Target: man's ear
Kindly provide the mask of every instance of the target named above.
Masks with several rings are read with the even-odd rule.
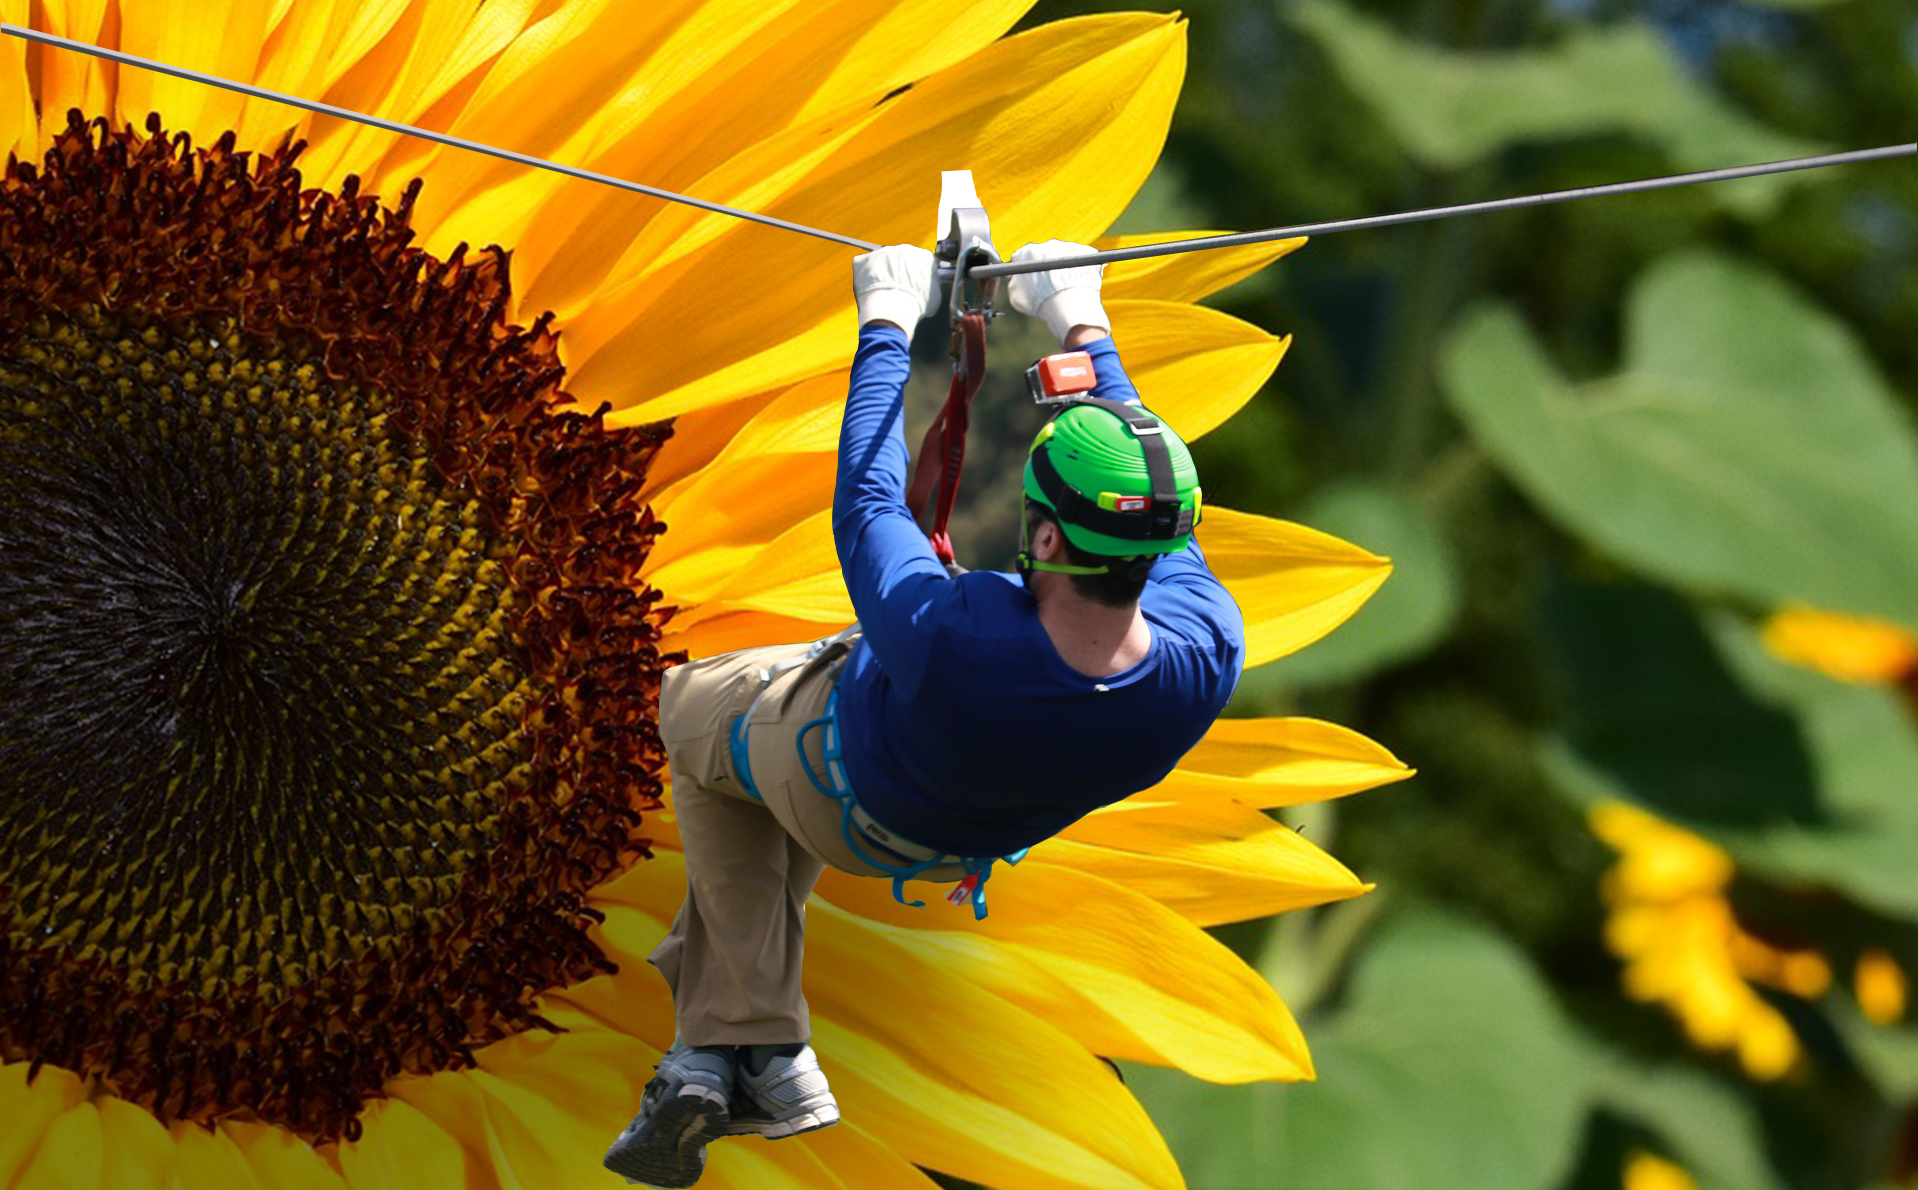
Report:
[[[1062,552],[1063,542],[1063,535],[1057,523],[1048,518],[1042,518],[1033,534],[1030,547],[1030,554],[1036,559],[1043,561],[1051,561]]]

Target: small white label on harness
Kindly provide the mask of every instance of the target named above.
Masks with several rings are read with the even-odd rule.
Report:
[[[1099,692],[1109,692],[1109,687],[1103,684],[1095,684],[1095,690]]]

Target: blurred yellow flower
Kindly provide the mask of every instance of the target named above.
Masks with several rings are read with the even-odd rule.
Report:
[[[1879,1025],[1891,1025],[1902,1019],[1908,1007],[1909,983],[1903,968],[1885,951],[1873,949],[1862,953],[1856,962],[1854,974],[1854,989],[1861,1010],[1868,1019]]]
[[[0,442],[14,471],[1,496],[0,636],[33,645],[1,661],[12,692],[0,714],[0,1185],[435,1189],[589,1185],[673,1029],[665,987],[644,964],[685,887],[648,710],[673,656],[821,636],[850,618],[825,516],[853,328],[846,249],[7,37],[0,44]],[[926,240],[941,169],[974,169],[1001,243],[1099,237],[1152,169],[1183,77],[1183,24],[1147,13],[1064,20],[1004,39],[1028,0],[337,2],[0,0],[5,20],[886,243]],[[1086,819],[997,879],[988,922],[903,910],[877,882],[825,880],[811,920],[808,999],[848,1124],[786,1145],[716,1144],[705,1186],[931,1186],[920,1165],[1000,1187],[1177,1187],[1182,1180],[1156,1129],[1098,1056],[1168,1064],[1221,1083],[1311,1077],[1304,1039],[1272,989],[1201,927],[1362,894],[1368,885],[1262,811],[1370,788],[1409,775],[1384,748],[1328,723],[1273,719],[1222,723],[1165,784]],[[1136,382],[1189,439],[1228,420],[1276,367],[1289,342],[1192,303],[1298,246],[1294,243],[1112,268],[1105,288]],[[1246,612],[1251,665],[1302,647],[1344,621],[1386,578],[1387,561],[1302,527],[1217,507],[1207,515],[1206,550]]]
[[[1918,672],[1918,633],[1886,620],[1833,613],[1795,605],[1769,616],[1761,632],[1767,648],[1783,659],[1811,668],[1840,680],[1864,684],[1888,684],[1903,681]]]
[[[1637,807],[1614,801],[1601,803],[1589,815],[1594,832],[1621,856],[1605,878],[1601,894],[1610,914],[1605,929],[1608,946],[1625,963],[1624,986],[1632,998],[1664,1005],[1680,1022],[1695,1045],[1711,1051],[1733,1051],[1750,1077],[1764,1081],[1782,1077],[1799,1061],[1802,1047],[1785,1019],[1750,986],[1757,982],[1809,999],[1823,994],[1832,982],[1829,961],[1812,950],[1778,948],[1744,931],[1736,920],[1725,895],[1736,871],[1724,850]]]
[[[1647,1152],[1635,1150],[1628,1155],[1623,1173],[1622,1184],[1623,1190],[1697,1190],[1697,1183],[1681,1166]]]

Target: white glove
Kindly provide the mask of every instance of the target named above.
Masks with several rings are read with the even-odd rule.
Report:
[[[860,327],[874,320],[887,320],[910,333],[916,322],[938,310],[939,298],[936,286],[936,262],[932,252],[914,245],[893,245],[854,257],[853,263],[854,283]]]
[[[1104,264],[1097,264],[1012,275],[1008,297],[1015,311],[1041,317],[1062,344],[1073,327],[1084,324],[1110,330],[1110,321],[1101,304],[1100,293]],[[1012,262],[1038,261],[1088,255],[1096,250],[1087,245],[1052,239],[1043,243],[1023,246],[1012,255]]]

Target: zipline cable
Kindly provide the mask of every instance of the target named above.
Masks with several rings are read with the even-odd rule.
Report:
[[[1046,270],[1137,259],[1390,226],[1664,188],[1871,161],[1918,154],[1918,142],[1900,145],[1710,170],[1422,210],[1166,242],[1042,261],[1010,262],[976,266],[968,272],[979,280]],[[870,251],[881,245],[568,165],[405,124],[93,45],[0,22],[0,32],[34,41],[376,127],[619,188]]]
[[[317,113],[348,119],[389,131],[404,134],[599,183],[870,251],[881,245],[709,201],[636,183],[620,178],[369,115],[248,84],[5,23],[0,23],[0,32],[51,46],[69,49],[116,62],[289,105]]]
[[[1918,154],[1918,142],[1875,149],[1852,151],[1746,166],[1725,168],[1408,212],[1174,241],[1038,261],[1010,262],[980,266],[970,270],[970,275],[981,280],[1018,274],[1259,243],[1283,239],[1381,227],[1655,189],[1853,163]]]

